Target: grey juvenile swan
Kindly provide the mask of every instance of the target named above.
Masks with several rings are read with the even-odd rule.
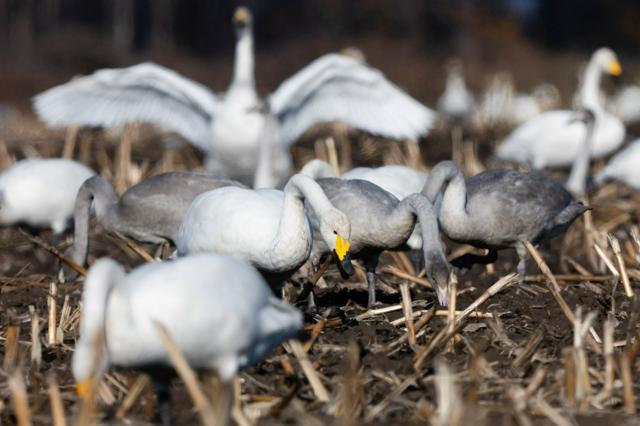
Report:
[[[351,245],[350,250],[352,257],[363,260],[366,271],[368,287],[368,306],[375,304],[375,272],[381,252],[385,250],[408,250],[407,241],[413,230],[417,220],[420,225],[427,278],[433,283],[440,303],[447,306],[448,286],[450,270],[440,242],[436,216],[428,199],[420,194],[412,194],[400,201],[394,196],[371,182],[357,179],[321,178],[316,181],[335,207],[346,214],[351,224]],[[314,238],[310,260],[313,266],[317,267],[322,256],[331,251],[323,240]],[[309,211],[310,220],[315,230],[319,228],[318,220],[313,212]]]
[[[517,269],[522,281],[525,273],[527,251],[522,241],[528,241],[535,244],[563,233],[575,219],[584,213],[588,208],[576,200],[561,184],[537,171],[526,173],[502,169],[488,170],[465,180],[463,174],[458,165],[450,161],[442,161],[431,170],[424,193],[429,200],[434,200],[439,192],[444,191],[439,220],[442,230],[452,240],[494,250],[510,247],[516,248],[520,260]]]
[[[387,80],[381,72],[356,59],[337,54],[328,54],[320,57],[286,80],[264,102],[259,98],[255,87],[252,18],[249,9],[240,6],[233,17],[237,38],[232,82],[224,96],[217,96],[207,88],[182,76],[171,70],[152,63],[144,63],[127,68],[98,70],[92,75],[75,79],[37,95],[33,102],[36,113],[50,126],[80,125],[120,125],[139,120],[153,123],[163,129],[177,133],[207,152],[206,166],[209,171],[263,187],[274,185],[290,175],[291,163],[289,145],[315,123],[341,121],[350,126],[391,139],[414,140],[428,133],[435,118],[434,113]],[[274,139],[267,154],[272,157],[272,175],[268,180],[256,181],[255,173],[264,139]],[[266,128],[271,134],[265,135]]]
[[[142,242],[161,243],[167,241],[176,242],[180,223],[191,203],[200,193],[226,186],[243,186],[238,182],[201,173],[187,172],[170,172],[150,177],[130,188],[119,198],[112,186],[106,179],[100,176],[95,176],[85,181],[78,191],[74,211],[75,230],[71,256],[76,263],[84,266],[88,250],[90,212],[93,203],[98,222],[108,231],[116,231]]]

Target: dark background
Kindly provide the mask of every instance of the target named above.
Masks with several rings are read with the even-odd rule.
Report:
[[[424,102],[432,103],[441,91],[444,77],[442,65],[449,56],[462,57],[470,87],[479,92],[493,73],[504,70],[512,72],[519,90],[528,90],[534,85],[548,80],[559,86],[566,99],[572,94],[579,65],[596,47],[608,45],[619,53],[628,82],[636,76],[640,42],[640,1],[572,0],[444,0],[420,1],[360,0],[257,0],[250,2],[222,0],[0,0],[0,101],[28,111],[30,97],[39,91],[68,79],[76,74],[86,74],[98,68],[124,66],[147,60],[157,61],[205,84],[217,91],[225,89],[230,79],[234,42],[231,18],[234,7],[248,5],[254,13],[257,82],[262,94],[273,90],[282,80],[319,55],[348,46],[356,46],[363,50],[370,64],[381,69],[394,81]]]

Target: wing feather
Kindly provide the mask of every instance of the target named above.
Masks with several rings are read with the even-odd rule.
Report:
[[[79,77],[41,93],[33,98],[34,109],[40,118],[50,126],[82,125],[89,126],[118,126],[134,121],[150,122],[165,130],[175,132],[201,148],[207,148],[210,137],[210,125],[216,112],[218,101],[215,95],[206,87],[186,78],[171,70],[153,63],[143,63],[127,68],[99,70],[89,76]]]
[[[268,100],[271,112],[279,119],[282,138],[285,143],[292,143],[312,125],[324,122],[341,121],[353,127],[381,136],[394,139],[415,139],[428,133],[435,119],[435,113],[408,95],[386,79],[382,73],[352,58],[337,54],[327,54],[317,59],[281,84]]]

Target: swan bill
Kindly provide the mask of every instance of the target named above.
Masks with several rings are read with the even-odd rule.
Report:
[[[250,18],[250,14],[249,10],[245,7],[238,7],[234,13],[233,18],[233,22],[237,25],[239,25],[244,26],[248,24]]]
[[[355,272],[355,271],[351,262],[351,258],[349,252],[347,252],[344,258],[344,259],[338,261],[340,271],[347,275],[348,276],[352,276]],[[336,256],[337,258],[337,253]]]
[[[347,254],[348,254],[350,246],[350,242],[342,237],[341,235],[337,235],[336,237],[335,248],[335,252],[337,256],[339,261],[344,261]]]
[[[608,70],[609,73],[614,76],[619,76],[622,72],[622,68],[619,62],[615,60],[609,63]]]
[[[76,394],[82,399],[86,401],[90,399],[92,394],[93,382],[91,378],[87,378],[79,382],[75,385]]]

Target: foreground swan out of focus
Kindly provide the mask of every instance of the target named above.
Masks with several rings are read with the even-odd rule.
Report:
[[[2,172],[0,176],[0,225],[11,225],[23,223],[35,227],[52,229],[55,234],[60,234],[69,227],[73,213],[74,205],[78,190],[85,180],[93,176],[96,172],[78,162],[64,159],[25,159],[14,164]]]
[[[129,68],[99,70],[92,75],[75,79],[37,95],[34,99],[34,110],[50,126],[85,125],[115,126],[138,120],[150,122],[166,130],[176,132],[207,152],[206,166],[209,171],[263,187],[276,185],[290,175],[291,161],[289,148],[308,128],[317,123],[337,121],[374,134],[397,140],[415,140],[429,132],[435,118],[435,114],[387,80],[381,72],[356,59],[338,54],[327,54],[317,59],[281,84],[264,102],[259,99],[255,89],[252,16],[248,9],[239,7],[233,17],[237,38],[233,79],[226,93],[219,98],[207,88],[184,77],[173,71],[152,63],[141,64]],[[261,162],[268,162],[270,170],[257,177],[256,170]]]
[[[104,177],[96,176],[84,182],[78,191],[74,209],[74,241],[71,252],[72,259],[79,265],[84,265],[87,256],[89,243],[89,225],[91,206],[95,206],[95,211],[98,222],[108,232],[119,232],[138,241],[158,244],[167,241],[175,243],[182,218],[194,199],[203,192],[226,186],[242,186],[240,183],[227,179],[196,172],[169,172],[148,178],[130,188],[119,198],[110,183]]]
[[[531,164],[534,168],[555,167],[566,167],[571,165],[577,157],[584,140],[586,130],[584,125],[573,120],[573,112],[568,110],[559,110],[546,112],[524,123],[515,129],[496,150],[497,158],[508,161]],[[593,54],[585,72],[579,98],[580,107],[589,109],[596,115],[592,139],[592,158],[600,158],[618,149],[624,141],[625,129],[621,120],[604,109],[599,96],[600,81],[604,73],[616,76],[621,73],[621,67],[614,52],[607,48],[600,48]]]
[[[260,360],[281,343],[295,336],[303,326],[302,315],[297,309],[274,297],[259,273],[243,260],[215,254],[200,254],[170,262],[146,264],[127,274],[119,264],[109,259],[100,259],[90,270],[84,286],[80,336],[72,361],[72,370],[81,397],[90,398],[94,388],[108,368],[135,368],[147,371],[158,389],[159,408],[164,425],[170,423],[169,374],[172,368],[169,356],[160,339],[156,323],[165,327],[181,353],[193,368],[215,371],[223,382],[229,382],[242,369]]]
[[[351,269],[349,253],[350,224],[346,215],[333,206],[319,185],[308,176],[298,174],[291,177],[283,190],[260,189],[256,190],[228,187],[206,192],[196,198],[183,218],[176,244],[179,256],[202,252],[213,252],[231,255],[248,260],[266,276],[271,285],[278,286],[308,259],[314,237],[305,210],[305,200],[320,220],[319,233],[315,238],[322,238],[348,273]]]
[[[534,244],[550,239],[565,232],[574,220],[585,212],[588,208],[576,200],[561,184],[537,171],[525,173],[502,169],[487,170],[466,180],[458,165],[450,161],[444,161],[432,168],[424,193],[429,200],[434,200],[439,193],[443,191],[443,199],[439,214],[439,222],[444,233],[452,240],[494,250],[510,247],[516,248],[520,260],[517,269],[522,281],[525,273],[527,252],[523,242],[528,241]]]

